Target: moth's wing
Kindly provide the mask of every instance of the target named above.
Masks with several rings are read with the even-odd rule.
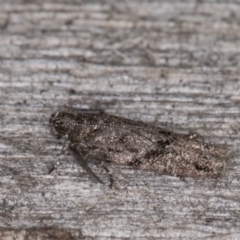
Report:
[[[171,155],[178,159],[179,166],[186,166],[187,171],[183,170],[182,172],[186,172],[186,175],[198,176],[204,176],[208,177],[213,178],[219,177],[226,167],[226,162],[229,156],[229,150],[221,146],[210,144],[200,141],[192,140],[184,136],[178,136],[173,145],[171,145]]]
[[[198,140],[197,138],[192,140],[191,137],[187,136],[182,136],[184,137],[179,137],[176,142],[179,146],[181,146],[190,151],[195,152],[199,154],[204,155],[215,156],[216,158],[223,159],[227,159],[230,155],[231,151],[225,146],[221,145],[217,145],[205,142],[204,140]]]

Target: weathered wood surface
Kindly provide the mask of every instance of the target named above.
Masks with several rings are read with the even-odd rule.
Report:
[[[179,238],[188,239],[240,239],[240,186],[239,167],[240,97],[240,8],[239,1],[228,3],[215,0],[209,1],[89,1],[0,1],[0,12],[0,117],[0,223],[2,239],[20,239],[22,231],[11,233],[10,229],[20,230],[55,226],[68,232],[76,239],[175,239]],[[183,181],[176,177],[160,175],[152,172],[145,172],[121,166],[112,166],[115,184],[113,189],[94,183],[82,169],[72,159],[70,155],[62,156],[62,163],[56,171],[49,175],[48,170],[58,159],[62,142],[50,134],[47,121],[53,111],[65,105],[84,108],[101,108],[112,114],[150,122],[182,132],[196,131],[211,142],[226,144],[233,152],[225,173],[218,181],[189,178]],[[95,166],[91,166],[106,182],[108,177]]]

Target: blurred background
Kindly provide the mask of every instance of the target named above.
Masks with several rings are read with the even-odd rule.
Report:
[[[0,237],[41,234],[42,229],[23,233],[19,230],[56,226],[60,232],[51,229],[49,235],[63,236],[61,231],[65,231],[75,239],[158,239],[195,238],[238,239],[240,230],[239,213],[239,155],[238,150],[240,126],[239,114],[240,88],[240,6],[238,0],[229,2],[213,0],[183,1],[179,0],[123,1],[110,0],[28,1],[0,1],[0,187]],[[207,141],[225,145],[231,149],[233,154],[223,177],[216,182],[199,179],[189,179],[185,182],[177,178],[132,169],[122,166],[114,166],[114,174],[118,187],[111,190],[94,183],[82,169],[73,162],[70,155],[65,155],[57,171],[51,175],[47,174],[49,166],[57,161],[63,141],[55,138],[50,133],[47,123],[52,112],[64,106],[68,106],[89,109],[102,109],[108,113],[133,119],[145,121],[182,133],[197,132]],[[48,232],[44,230],[43,239],[47,239]],[[95,171],[99,171],[96,166],[92,166]]]

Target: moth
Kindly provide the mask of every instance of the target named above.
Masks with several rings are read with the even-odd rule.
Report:
[[[132,166],[144,170],[148,170],[163,174],[167,174],[177,176],[182,178],[189,177],[218,178],[225,169],[227,160],[230,152],[224,147],[212,144],[206,143],[190,135],[177,134],[168,130],[139,121],[132,120],[121,117],[110,115],[101,111],[95,111],[91,112],[73,108],[64,108],[54,112],[51,116],[49,122],[51,129],[61,136],[66,137],[66,142],[61,150],[63,154],[66,150],[70,151],[84,170],[99,183],[103,183],[101,179],[94,173],[88,165],[89,159],[99,165],[104,165],[108,163],[114,163]]]

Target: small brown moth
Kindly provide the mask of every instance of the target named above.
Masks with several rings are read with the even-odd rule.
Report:
[[[223,147],[211,144],[205,143],[191,136],[174,133],[161,128],[144,123],[140,121],[136,121],[107,114],[101,111],[87,112],[80,109],[68,108],[64,108],[54,112],[50,118],[49,124],[59,135],[66,136],[67,141],[61,152],[63,152],[67,149],[71,152],[85,170],[96,180],[102,184],[102,180],[88,167],[88,160],[91,160],[99,164],[111,162],[133,166],[140,169],[149,170],[181,177],[198,177],[215,178],[219,177],[224,170],[226,165],[226,161],[229,155],[229,151]]]

